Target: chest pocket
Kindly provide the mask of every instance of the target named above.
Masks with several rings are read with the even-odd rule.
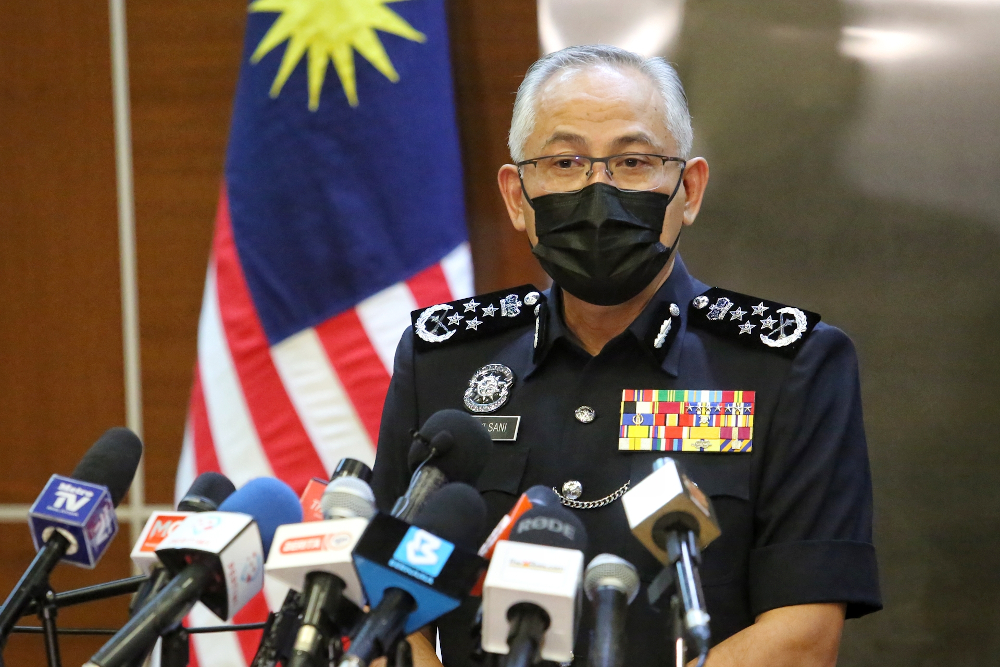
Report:
[[[729,583],[746,572],[752,537],[753,518],[750,497],[751,454],[720,454],[675,452],[669,455],[682,464],[687,474],[711,500],[721,529],[721,535],[704,550],[700,574],[705,587]],[[628,558],[638,569],[643,580],[649,582],[663,567],[636,538],[629,540]],[[635,456],[631,466],[631,478],[633,485],[651,473],[653,461],[665,454],[657,452]]]
[[[505,513],[511,509],[519,493],[528,458],[529,448],[525,445],[495,444],[491,457],[479,478],[477,487],[487,504],[488,512],[487,517],[490,531]]]

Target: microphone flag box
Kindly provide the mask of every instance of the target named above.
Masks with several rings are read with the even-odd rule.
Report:
[[[328,572],[339,577],[345,584],[343,595],[359,607],[365,604],[364,594],[352,558],[352,551],[369,523],[367,519],[357,517],[323,521],[281,525],[276,531],[265,566],[266,576],[298,591],[303,591],[306,574],[313,572]]]
[[[69,540],[69,547],[62,560],[86,568],[95,567],[118,530],[118,521],[109,490],[104,486],[53,474],[28,512],[28,520],[34,546],[38,551],[57,530]]]
[[[514,604],[526,602],[535,604],[548,612],[551,623],[540,649],[541,660],[565,663],[572,660],[577,613],[580,603],[579,593],[584,569],[584,554],[578,550],[503,540],[496,544],[483,588],[483,610],[482,647],[485,652],[505,655],[509,653],[507,639],[510,633],[510,623],[506,613]]]
[[[417,608],[409,615],[405,629],[407,635],[459,606],[475,582],[486,561],[476,554],[389,514],[378,513],[372,519],[356,545],[352,554],[357,572],[368,600],[373,607],[379,604],[387,588],[397,588],[408,592],[417,603]]]
[[[664,457],[659,467],[623,495],[622,503],[631,531],[662,564],[669,565],[669,558],[665,548],[666,535],[657,526],[682,524],[696,533],[699,548],[703,549],[721,534],[711,502],[701,489],[688,478],[679,462],[669,457]]]
[[[311,478],[307,484],[300,498],[300,502],[303,510],[303,522],[321,521],[325,519],[323,513],[321,502],[322,496],[327,487],[328,482],[318,478]]]
[[[132,561],[145,575],[149,575],[151,568],[160,562],[156,555],[156,550],[160,545],[183,521],[187,517],[193,514],[193,512],[172,511],[168,512],[154,512],[147,521],[130,555]]]
[[[264,561],[262,540],[258,526],[251,515],[233,512],[200,512],[187,517],[156,547],[156,555],[173,576],[190,564],[206,561],[223,574],[222,578],[212,583],[202,594],[200,601],[220,619],[229,620],[263,588],[264,572]]]

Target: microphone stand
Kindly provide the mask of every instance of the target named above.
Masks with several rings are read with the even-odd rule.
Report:
[[[47,662],[49,667],[61,667],[61,663],[56,620],[58,613],[58,607],[54,593],[46,580],[44,589],[36,599],[36,606],[38,610],[38,617],[42,624]]]
[[[676,592],[671,594],[670,601],[671,622],[675,651],[675,667],[685,667],[686,647],[684,636],[683,616],[682,605],[679,597]]]
[[[160,667],[187,667],[190,659],[189,650],[189,633],[183,625],[179,624],[177,626],[162,634]]]

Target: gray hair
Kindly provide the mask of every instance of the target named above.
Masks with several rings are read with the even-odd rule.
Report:
[[[628,67],[645,74],[658,88],[665,103],[665,122],[678,147],[679,157],[688,159],[692,147],[693,134],[686,96],[677,72],[666,60],[660,57],[645,58],[632,52],[610,45],[585,45],[569,47],[544,56],[530,67],[517,91],[507,145],[512,158],[516,163],[525,159],[524,146],[534,128],[538,92],[553,75],[566,71],[579,71],[588,67],[605,65],[620,69]]]

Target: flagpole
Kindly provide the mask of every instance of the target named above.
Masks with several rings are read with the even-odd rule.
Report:
[[[116,161],[122,322],[126,425],[142,439],[143,431],[139,326],[138,309],[134,195],[129,90],[127,35],[124,0],[109,0],[109,9]],[[146,519],[144,457],[136,471],[130,490],[129,505],[130,542],[136,541]]]

